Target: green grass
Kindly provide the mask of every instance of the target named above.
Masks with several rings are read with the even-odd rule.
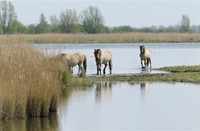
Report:
[[[167,71],[175,73],[188,72],[200,72],[200,66],[198,65],[194,66],[181,66],[167,67],[160,68],[159,70]]]
[[[86,78],[88,79],[81,79],[78,81],[84,81],[81,83],[88,83],[88,85],[92,84],[92,82],[101,81],[121,81],[136,82],[147,81],[151,81],[164,82],[162,81],[169,82],[185,82],[200,83],[200,66],[175,66],[173,67],[165,67],[157,69],[158,70],[167,71],[170,73],[152,74],[134,74],[128,75],[124,74],[120,75],[113,75],[103,76],[105,75],[99,76],[90,76]],[[77,82],[72,86],[74,86],[79,83]]]

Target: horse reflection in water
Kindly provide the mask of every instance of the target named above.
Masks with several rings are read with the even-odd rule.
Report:
[[[150,83],[148,82],[142,82],[144,83],[140,83],[141,99],[143,102],[145,100],[148,93],[148,91],[150,87]]]
[[[140,49],[140,55],[142,68],[148,68],[149,64],[150,66],[151,69],[151,54],[149,49],[147,47],[146,49],[144,45],[139,45]],[[143,64],[144,62],[144,66]]]
[[[151,68],[142,68],[141,71],[141,73],[151,73],[152,69],[151,71]]]
[[[96,102],[101,102],[99,103],[104,102],[109,102],[111,100],[112,96],[112,83],[110,82],[97,82],[96,85],[95,98]]]

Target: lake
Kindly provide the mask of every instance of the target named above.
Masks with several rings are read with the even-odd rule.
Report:
[[[12,120],[1,122],[0,130],[14,131],[17,130],[25,131],[42,130],[56,130],[60,131],[73,130],[192,130],[199,131],[200,127],[200,86],[195,84],[183,83],[172,83],[140,82],[136,83],[120,82],[111,82],[104,81],[100,82],[96,82],[92,87],[84,89],[82,88],[70,90],[65,95],[65,92],[59,105],[57,114],[53,114],[49,117],[17,120]]]
[[[200,86],[198,85],[182,83],[151,83],[147,82],[139,83],[116,82],[112,83],[108,82],[97,82],[93,87],[86,90],[76,90],[71,93],[66,101],[64,101],[60,104],[58,113],[60,125],[59,126],[59,130],[196,130],[200,129]]]
[[[67,92],[63,92],[61,101],[59,105],[57,113],[52,113],[49,117],[39,118],[11,120],[5,121],[0,121],[0,130],[14,131],[17,130],[25,131],[38,130],[56,130],[60,131],[71,130],[193,130],[200,131],[200,85],[188,83],[141,82],[134,83],[122,82],[115,82],[101,81],[95,83],[92,87],[73,89]],[[110,50],[113,55],[113,74],[124,74],[141,73],[141,69],[139,53],[139,44],[34,44],[36,48],[47,56],[55,55],[60,53],[75,52],[81,52],[87,55],[87,75],[92,75],[96,74],[96,66],[93,54],[95,49]],[[152,67],[157,68],[167,66],[192,65],[200,65],[200,44],[196,43],[166,43],[164,44],[154,43],[143,44],[152,51]],[[162,73],[162,71],[153,70],[148,73]],[[77,68],[74,68],[74,74],[78,72]]]
[[[96,74],[96,65],[94,55],[94,49],[110,50],[112,52],[113,58],[113,74],[118,74],[137,73],[141,73],[141,67],[139,54],[140,54],[139,48],[139,44],[130,44],[126,43],[122,44],[104,44],[100,43],[102,44],[35,44],[36,48],[43,52],[44,52],[44,54],[49,56],[55,55],[61,53],[67,53],[80,52],[85,54],[87,58],[87,75],[92,75]],[[149,43],[144,45],[151,50],[152,68],[157,68],[166,66],[191,65],[200,65],[200,44],[196,43]],[[78,67],[74,67],[74,74],[78,74]],[[163,73],[160,71],[152,70],[151,73]],[[107,67],[107,73],[109,73],[109,69]]]

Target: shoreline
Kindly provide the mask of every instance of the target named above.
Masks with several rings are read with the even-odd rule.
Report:
[[[193,66],[179,66],[167,67],[163,67],[155,70],[165,71],[168,73],[152,73],[154,74],[148,73],[133,73],[121,74],[103,75],[98,75],[98,76],[94,74],[87,76],[82,77],[78,76],[74,76],[72,81],[67,84],[68,87],[72,87],[77,86],[75,87],[82,86],[91,86],[94,82],[101,81],[108,81],[130,82],[140,82],[144,81],[155,82],[182,82],[189,83],[200,84],[200,65],[197,65]]]
[[[190,74],[192,73],[156,73],[154,74],[123,74],[102,76],[89,76],[89,79],[94,79],[96,81],[128,81],[136,82],[141,81],[146,81],[163,82],[177,82],[196,83],[200,84],[200,79],[196,79],[191,75],[198,75],[200,78],[200,73],[199,75],[196,73]],[[188,76],[186,77],[184,79],[184,76]],[[191,79],[186,79],[189,78]]]

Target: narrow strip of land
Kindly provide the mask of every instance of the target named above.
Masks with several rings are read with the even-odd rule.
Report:
[[[181,66],[165,67],[157,69],[155,70],[160,70],[170,72],[168,73],[158,73],[154,74],[144,73],[138,74],[140,73],[134,74],[121,74],[107,75],[95,76],[97,75],[85,76],[84,78],[80,77],[74,77],[68,84],[68,86],[88,86],[93,84],[94,82],[99,81],[119,81],[138,82],[145,81],[164,82],[188,82],[193,83],[200,84],[200,66],[198,65],[196,66]]]

